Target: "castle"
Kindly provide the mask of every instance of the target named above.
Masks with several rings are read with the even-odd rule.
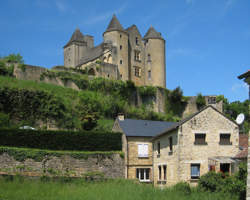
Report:
[[[94,46],[94,40],[93,36],[82,34],[79,29],[76,29],[68,43],[64,47],[64,67],[75,67],[81,69],[85,69],[89,75],[93,76],[125,81],[129,80],[134,82],[138,86],[143,86],[147,85],[154,86],[166,87],[165,49],[165,41],[159,32],[158,32],[151,26],[143,38],[135,24],[125,29],[122,26],[114,14],[106,30],[103,34],[103,41],[99,46]]]

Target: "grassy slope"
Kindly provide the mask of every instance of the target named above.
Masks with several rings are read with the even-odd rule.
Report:
[[[60,98],[65,106],[70,109],[67,110],[74,110],[76,105],[80,100],[79,96],[81,96],[81,94],[87,93],[90,95],[96,95],[96,92],[88,91],[81,91],[73,90],[73,89],[55,85],[42,82],[37,82],[26,80],[20,80],[13,78],[4,76],[0,76],[0,88],[7,87],[7,88],[24,89],[36,91],[42,91],[47,92],[56,96]],[[109,119],[103,118],[98,120],[98,124],[96,128],[98,130],[105,128],[104,130],[111,130],[114,122],[114,119]],[[71,119],[77,121],[80,119]]]
[[[229,199],[233,200],[236,199],[223,194],[213,193],[198,192],[194,189],[191,194],[185,195],[179,191],[175,191],[171,189],[166,189],[162,190],[154,188],[150,185],[137,184],[131,181],[127,180],[115,180],[106,182],[92,183],[94,182],[89,183],[77,181],[72,183],[46,182],[41,182],[37,180],[24,180],[18,181],[16,180],[12,182],[6,181],[2,178],[0,181],[0,199],[7,200],[34,200],[32,199],[41,200],[84,200],[133,200],[150,200],[154,199],[161,200],[218,200],[224,200]]]

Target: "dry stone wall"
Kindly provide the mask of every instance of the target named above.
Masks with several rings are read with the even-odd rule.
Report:
[[[78,177],[82,177],[89,173],[95,173],[97,172],[103,174],[107,178],[124,178],[124,159],[120,155],[115,153],[111,155],[96,155],[90,156],[86,159],[77,159],[72,157],[68,155],[64,155],[60,157],[52,156],[45,156],[42,161],[36,161],[32,159],[27,159],[23,161],[18,161],[13,157],[6,153],[0,154],[0,174],[19,174],[29,176],[40,176],[44,175],[51,176],[63,176]]]

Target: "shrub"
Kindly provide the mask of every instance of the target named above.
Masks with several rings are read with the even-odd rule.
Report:
[[[189,184],[185,182],[181,182],[177,183],[177,184],[173,186],[173,189],[178,192],[180,192],[186,195],[192,194],[191,193],[191,188]]]
[[[104,151],[121,150],[121,133],[107,132],[97,132],[83,131],[79,132],[67,131],[37,131],[21,129],[13,130],[6,130],[2,129],[0,132],[0,145],[5,146],[19,147],[36,148],[42,149],[61,150],[73,150],[96,151]]]
[[[222,187],[224,182],[223,175],[222,173],[218,173],[211,171],[206,174],[202,176],[201,177],[198,183],[199,190],[200,189],[206,191],[215,192],[216,190],[220,190],[220,187]]]

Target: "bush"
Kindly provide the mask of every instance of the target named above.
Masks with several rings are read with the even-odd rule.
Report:
[[[83,131],[79,132],[67,131],[38,131],[18,129],[16,130],[8,130],[0,129],[0,145],[5,146],[34,148],[56,150],[73,150],[96,151],[106,151],[121,150],[121,133],[107,132],[97,132]]]
[[[206,105],[205,97],[201,95],[203,94],[199,93],[197,96],[196,100],[196,104],[198,109],[199,110]]]
[[[176,192],[180,192],[186,195],[192,194],[191,193],[191,188],[189,184],[185,182],[181,182],[177,183],[177,184],[173,186],[173,190],[178,191]]]
[[[221,187],[223,187],[223,182],[224,182],[223,178],[223,174],[222,173],[218,173],[211,171],[206,174],[202,176],[201,177],[198,183],[199,190],[200,189],[206,191],[215,192],[216,190],[220,190]]]

